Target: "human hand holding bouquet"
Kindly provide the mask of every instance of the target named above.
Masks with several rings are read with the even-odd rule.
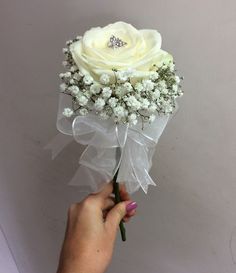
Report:
[[[161,34],[155,30],[147,29],[138,30],[131,25],[124,22],[117,22],[102,28],[98,27],[87,30],[85,34],[67,42],[67,47],[63,49],[65,56],[64,66],[67,70],[59,75],[62,81],[60,88],[61,92],[57,123],[58,130],[64,134],[72,135],[77,142],[87,146],[80,159],[80,165],[76,178],[82,173],[87,175],[94,187],[94,191],[100,191],[106,182],[114,180],[114,190],[116,202],[120,202],[119,189],[119,184],[125,181],[126,188],[129,193],[137,191],[140,187],[147,193],[148,185],[156,185],[148,173],[152,163],[152,158],[157,142],[170,118],[177,108],[176,99],[183,94],[180,83],[181,79],[176,73],[172,55],[161,49]],[[120,225],[123,240],[125,240],[125,234],[122,221]],[[71,184],[78,183],[75,179]]]
[[[112,182],[105,185],[99,193],[89,195],[79,203],[75,203],[71,205],[68,211],[67,225],[61,252],[57,273],[69,273],[73,272],[94,273],[104,273],[111,260],[119,224],[122,218],[126,222],[135,215],[136,203],[131,201],[129,195],[126,191],[123,184],[120,188],[120,194],[123,201],[116,205],[111,195],[113,188]]]

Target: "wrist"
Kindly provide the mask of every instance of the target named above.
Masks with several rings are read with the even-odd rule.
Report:
[[[75,257],[74,256],[70,257],[68,257],[61,262],[57,271],[57,273],[104,273],[106,269],[106,265],[107,263],[108,262],[104,263],[104,257],[98,254],[100,253],[96,251],[94,252],[96,253],[81,253]]]

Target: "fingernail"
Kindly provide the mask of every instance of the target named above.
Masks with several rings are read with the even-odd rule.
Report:
[[[137,208],[137,203],[133,201],[132,202],[127,204],[126,206],[126,210],[127,212],[131,212],[133,210]]]

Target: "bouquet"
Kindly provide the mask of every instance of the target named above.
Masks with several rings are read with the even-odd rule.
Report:
[[[148,173],[152,164],[152,157],[157,143],[166,125],[177,109],[177,98],[183,95],[181,84],[182,77],[177,76],[172,55],[161,49],[162,38],[159,32],[151,29],[138,30],[130,24],[123,22],[117,22],[103,27],[95,27],[85,32],[83,36],[78,36],[74,39],[66,42],[66,47],[62,49],[65,56],[63,63],[65,71],[59,74],[61,81],[60,90],[61,94],[57,122],[57,129],[64,134],[71,135],[78,142],[87,146],[79,160],[80,166],[76,176],[80,176],[83,171],[94,186],[94,191],[99,191],[106,182],[113,180],[115,198],[116,202],[120,202],[119,189],[119,183],[125,183],[128,192],[133,193],[141,187],[146,194],[149,185],[156,185]],[[125,240],[125,231],[122,221],[120,224],[122,239]]]

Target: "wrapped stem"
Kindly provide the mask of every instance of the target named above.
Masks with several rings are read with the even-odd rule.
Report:
[[[115,195],[115,202],[116,204],[120,202],[121,202],[121,200],[119,188],[119,183],[117,182],[117,178],[119,170],[120,169],[118,169],[113,179],[113,192]],[[122,241],[126,241],[126,231],[125,229],[123,220],[122,219],[119,225],[120,229],[120,230]]]

